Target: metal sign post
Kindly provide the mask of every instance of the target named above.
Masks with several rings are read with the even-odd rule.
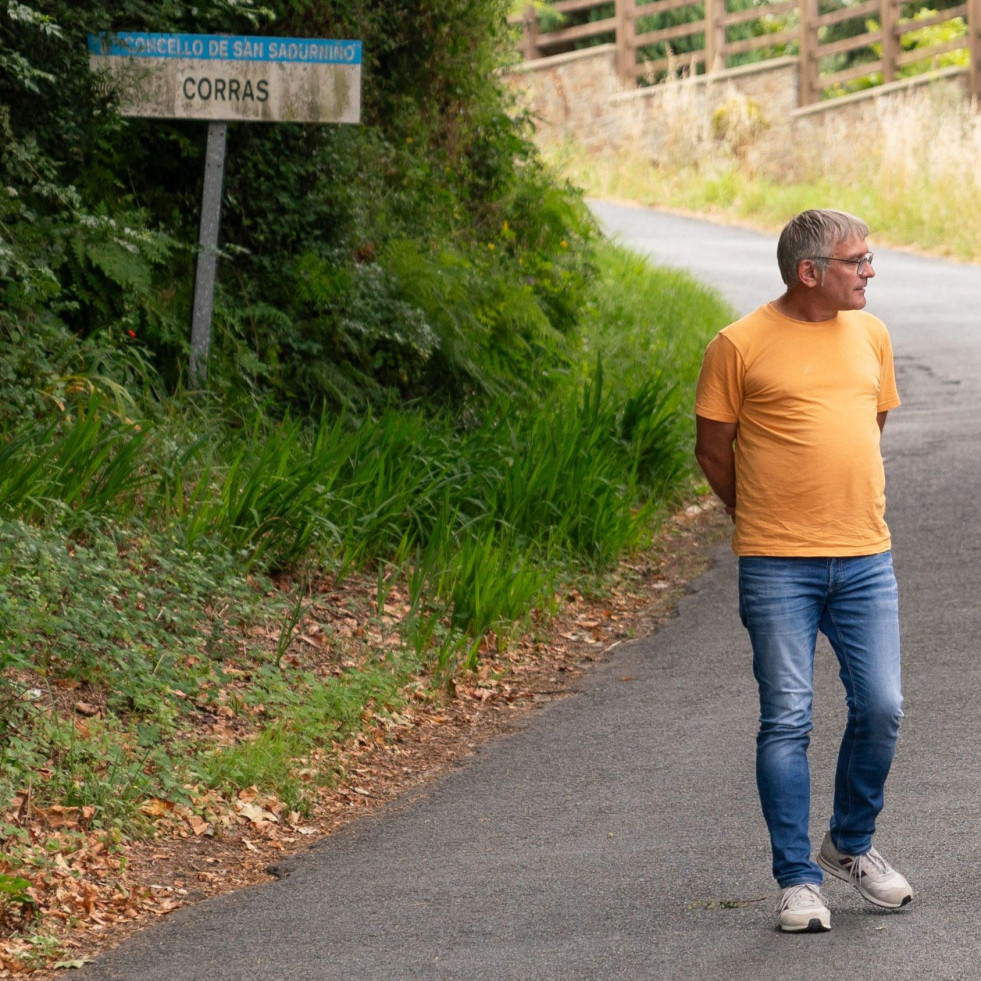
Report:
[[[209,121],[208,136],[191,335],[190,382],[198,387],[206,381],[216,272],[228,121],[335,123],[360,123],[362,46],[360,41],[239,36],[124,32],[89,36],[90,68],[108,74],[117,93],[121,115]]]
[[[206,379],[207,363],[210,347],[212,316],[218,252],[218,241],[226,148],[227,124],[223,122],[211,122],[208,126],[208,133],[204,182],[200,223],[199,248],[193,305],[190,362],[190,380],[193,387],[202,387]]]

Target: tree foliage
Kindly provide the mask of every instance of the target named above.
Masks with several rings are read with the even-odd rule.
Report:
[[[308,411],[327,403],[359,405],[408,398],[460,401],[485,392],[530,392],[561,367],[573,340],[587,275],[592,226],[578,196],[555,185],[534,154],[527,121],[515,114],[495,73],[511,41],[505,0],[122,0],[0,0],[0,380],[7,412],[41,405],[85,374],[176,391],[184,381],[206,131],[200,122],[120,118],[109,92],[88,69],[86,34],[127,30],[361,39],[364,44],[362,126],[234,124],[230,125],[210,386],[227,397],[248,396]]]

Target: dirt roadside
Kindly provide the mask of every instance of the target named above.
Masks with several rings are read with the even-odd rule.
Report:
[[[26,969],[9,955],[0,962],[0,977],[42,981],[70,975],[70,970],[113,948],[160,917],[189,904],[269,880],[280,860],[306,849],[348,823],[441,776],[451,766],[461,764],[480,743],[511,729],[521,714],[574,691],[576,679],[628,639],[650,635],[672,615],[681,596],[708,564],[710,548],[728,533],[729,520],[714,502],[706,500],[685,507],[667,521],[655,546],[621,565],[615,587],[596,599],[574,593],[563,598],[561,612],[534,636],[509,645],[505,652],[487,651],[479,671],[458,674],[443,698],[420,700],[400,715],[397,726],[385,719],[343,748],[344,780],[319,796],[312,812],[300,818],[277,811],[276,804],[248,791],[240,796],[238,819],[223,825],[164,820],[157,838],[127,845],[111,858],[96,855],[88,865],[66,869],[64,897],[66,915],[44,924],[61,944],[41,968]]]

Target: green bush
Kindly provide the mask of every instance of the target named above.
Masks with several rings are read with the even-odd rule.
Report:
[[[12,352],[25,332],[34,338],[4,369],[19,405],[37,411],[36,389],[58,389],[58,378],[92,371],[94,355],[110,381],[131,385],[136,348],[141,387],[177,393],[184,382],[205,137],[201,122],[119,118],[112,109],[112,95],[87,69],[86,35],[93,31],[134,30],[253,33],[360,38],[364,45],[362,126],[240,125],[230,126],[210,383],[223,399],[251,399],[316,416],[324,404],[362,407],[409,399],[456,400],[544,383],[565,360],[590,270],[591,225],[578,195],[545,177],[529,138],[530,130],[504,94],[495,70],[509,50],[508,2],[467,0],[279,0],[262,5],[245,0],[155,4],[140,0],[50,0],[6,5],[0,14],[0,339]],[[472,295],[474,283],[487,283],[466,311],[459,299],[412,295],[444,273]],[[406,281],[408,257],[414,255],[423,283]],[[532,378],[513,375],[533,353]]]

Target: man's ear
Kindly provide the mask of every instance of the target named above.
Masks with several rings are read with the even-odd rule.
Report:
[[[809,258],[800,260],[797,268],[798,278],[801,284],[809,288],[820,285],[820,270],[815,260]]]

